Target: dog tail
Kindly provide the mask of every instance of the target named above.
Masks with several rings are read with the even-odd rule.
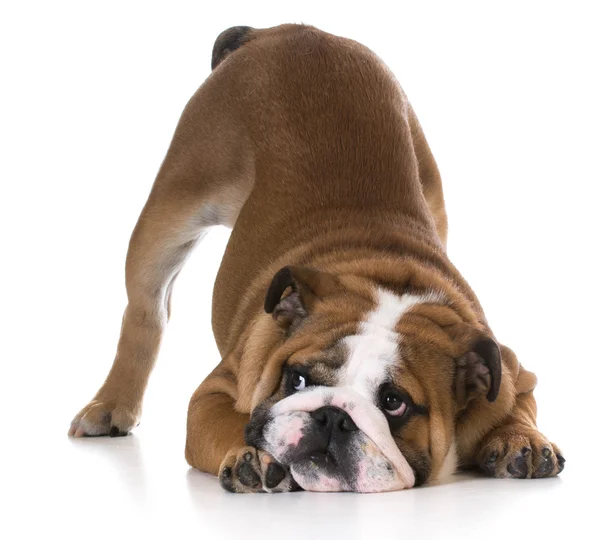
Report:
[[[213,70],[231,53],[243,45],[250,38],[250,33],[253,29],[252,27],[244,26],[235,26],[223,31],[217,38],[213,46],[211,68]]]

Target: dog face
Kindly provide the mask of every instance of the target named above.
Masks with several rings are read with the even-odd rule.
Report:
[[[499,349],[494,340],[456,310],[440,292],[425,291],[400,294],[372,285],[303,268],[286,267],[275,276],[265,300],[265,310],[272,314],[282,333],[282,339],[271,355],[265,377],[257,389],[256,403],[246,433],[247,442],[268,452],[291,469],[294,478],[303,489],[318,491],[387,491],[411,487],[453,472],[456,466],[454,439],[456,417],[469,401],[483,394],[491,401],[498,395],[501,367]],[[263,400],[260,394],[265,393],[271,396]]]

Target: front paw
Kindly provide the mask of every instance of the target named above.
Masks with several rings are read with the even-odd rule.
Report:
[[[498,478],[539,478],[557,476],[564,468],[565,460],[557,446],[550,442],[537,430],[519,425],[511,425],[498,428],[485,438],[477,457],[478,466],[488,475]]]
[[[220,466],[219,475],[220,484],[225,490],[235,493],[246,493],[267,492],[271,493],[291,491],[297,489],[297,485],[292,478],[288,468],[278,463],[272,456],[265,452],[249,446],[230,451]]]
[[[73,437],[96,436],[108,435],[112,437],[127,435],[130,430],[139,424],[139,413],[132,408],[119,405],[113,400],[101,399],[94,399],[76,415],[71,424],[68,435]]]

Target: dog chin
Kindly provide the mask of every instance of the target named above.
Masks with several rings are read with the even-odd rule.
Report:
[[[379,453],[372,454],[372,450],[361,455],[357,452],[351,452],[339,462],[330,454],[319,452],[293,462],[289,465],[293,478],[304,490],[325,492],[330,491],[347,491],[368,493],[400,490],[406,486],[389,461]],[[354,451],[373,444],[362,432],[357,438],[357,442],[354,446]]]

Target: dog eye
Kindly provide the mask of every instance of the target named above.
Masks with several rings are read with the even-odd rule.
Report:
[[[406,412],[407,408],[407,404],[403,400],[399,394],[393,391],[388,390],[382,394],[381,401],[382,401],[382,405],[386,413],[391,416],[398,417],[402,416]]]
[[[304,389],[306,386],[306,379],[304,376],[297,372],[293,372],[291,376],[291,382],[294,389],[298,391]]]

